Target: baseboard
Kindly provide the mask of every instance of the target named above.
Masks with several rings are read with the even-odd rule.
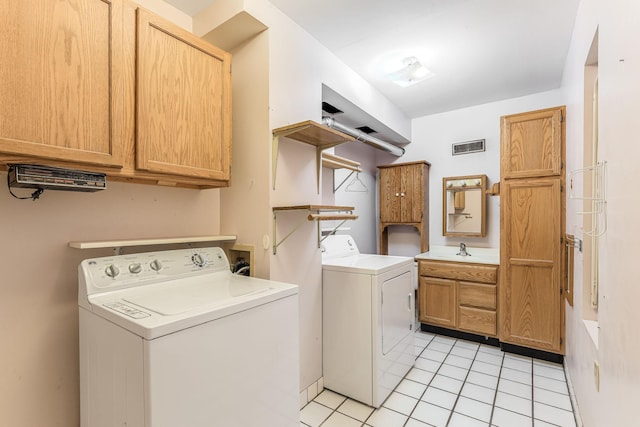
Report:
[[[485,344],[501,348],[505,352],[522,355],[563,365],[564,356],[559,354],[529,348],[501,342],[497,338],[484,336],[460,331],[421,323],[420,328],[421,331],[433,333]]]

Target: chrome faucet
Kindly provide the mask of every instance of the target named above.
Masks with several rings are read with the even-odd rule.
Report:
[[[460,243],[460,247],[459,252],[455,255],[466,256],[470,256],[471,254],[466,251],[466,244],[464,243]]]

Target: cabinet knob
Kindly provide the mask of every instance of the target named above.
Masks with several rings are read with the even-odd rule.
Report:
[[[403,192],[399,194],[401,195],[399,196],[404,197],[405,195],[405,193]]]
[[[395,195],[396,197],[400,196],[400,193],[395,193]]]

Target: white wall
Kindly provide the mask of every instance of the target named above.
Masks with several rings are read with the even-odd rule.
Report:
[[[194,190],[109,182],[107,190],[99,193],[75,193],[46,190],[38,201],[18,200],[9,195],[6,185],[0,185],[0,234],[3,244],[0,249],[3,271],[0,283],[0,335],[3,341],[0,362],[0,426],[47,426],[66,427],[79,425],[78,328],[77,292],[78,286],[77,267],[82,259],[113,254],[110,250],[81,250],[69,248],[68,241],[81,241],[184,236],[219,234],[218,190]],[[0,182],[6,183],[6,173],[0,173]],[[16,193],[23,195],[31,191],[16,189]]]
[[[484,174],[488,176],[488,187],[500,180],[500,116],[562,105],[561,90],[553,90],[547,92],[426,116],[414,119],[412,123],[413,143],[406,146],[406,155],[392,162],[405,162],[419,160],[425,160],[431,163],[429,175],[430,183],[429,209],[430,213],[430,245],[456,245],[463,241],[470,246],[499,248],[499,197],[487,197],[487,236],[483,238],[453,238],[442,236],[442,177]],[[420,250],[418,233],[409,227],[393,229],[389,235],[389,253],[397,255],[416,255]],[[485,138],[486,144],[486,152],[451,156],[451,143]]]
[[[269,106],[262,111],[268,117],[270,129],[308,120],[321,121],[322,84],[325,84],[403,136],[410,137],[410,122],[398,109],[354,72],[348,68],[316,40],[266,0],[237,0],[226,2],[215,2],[193,20],[197,35],[206,34],[243,10],[268,27],[268,80]],[[295,211],[278,214],[276,236],[278,241],[303,220],[303,225],[277,248],[277,255],[269,255],[269,275],[271,279],[299,284],[300,327],[301,390],[322,377],[322,314],[321,253],[317,245],[316,223],[304,222],[307,211]],[[265,208],[259,203],[252,205],[252,209],[245,210],[222,207],[225,214],[234,214],[233,223],[240,223],[271,215],[271,206],[320,204],[331,202],[323,199],[326,189],[317,192],[315,147],[280,137],[275,178],[276,190],[269,190],[270,207]],[[250,143],[257,147],[254,161],[271,168],[271,157],[263,149],[272,145],[270,135],[264,135],[264,140],[257,136]],[[259,228],[273,239],[273,232],[257,219],[252,233],[259,234]],[[232,170],[233,182],[246,182],[246,167],[243,171]],[[267,183],[272,188],[271,179],[261,176],[260,187]],[[248,118],[235,126],[252,126],[252,120]]]
[[[640,313],[636,303],[640,298],[636,267],[637,259],[633,246],[640,233],[640,225],[636,213],[640,207],[640,195],[630,184],[636,172],[640,149],[637,139],[637,118],[640,114],[640,48],[640,3],[633,0],[618,0],[605,3],[595,0],[581,0],[563,80],[563,88],[567,102],[567,165],[569,170],[582,167],[583,109],[583,82],[585,60],[597,28],[599,35],[599,159],[607,161],[607,199],[608,231],[601,237],[600,290],[598,318],[599,328],[598,348],[590,339],[582,320],[581,293],[586,284],[582,282],[582,254],[576,252],[574,308],[567,307],[567,363],[578,401],[579,409],[585,426],[629,426],[637,424],[637,404],[640,393],[640,342],[636,328],[640,323]],[[582,221],[574,212],[582,206],[576,206],[574,200],[567,200],[567,231],[577,231]],[[593,361],[600,362],[600,392],[596,390],[593,374]]]
[[[82,259],[113,254],[110,250],[81,250],[69,248],[68,241],[111,240],[220,234],[219,190],[197,190],[108,182],[107,190],[97,193],[81,193],[45,191],[38,201],[13,199],[4,184],[0,184],[0,234],[3,244],[0,250],[2,277],[0,281],[0,336],[2,340],[0,355],[0,426],[30,426],[70,427],[79,425],[79,371],[78,350],[77,267]],[[190,29],[190,18],[157,0],[146,0],[141,3],[149,9]],[[31,191],[15,189],[19,195],[28,195]],[[0,183],[6,183],[6,173],[1,172]]]

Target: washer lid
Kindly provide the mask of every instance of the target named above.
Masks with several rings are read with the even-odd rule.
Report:
[[[224,305],[239,297],[263,293],[269,291],[273,287],[259,287],[250,282],[232,284],[231,277],[218,275],[217,280],[213,281],[196,277],[182,280],[178,283],[156,286],[152,289],[142,289],[138,291],[134,291],[121,299],[125,301],[162,315],[173,315],[203,308],[211,308]]]
[[[330,258],[352,256],[360,253],[353,237],[349,235],[329,235],[322,241],[322,259]]]

